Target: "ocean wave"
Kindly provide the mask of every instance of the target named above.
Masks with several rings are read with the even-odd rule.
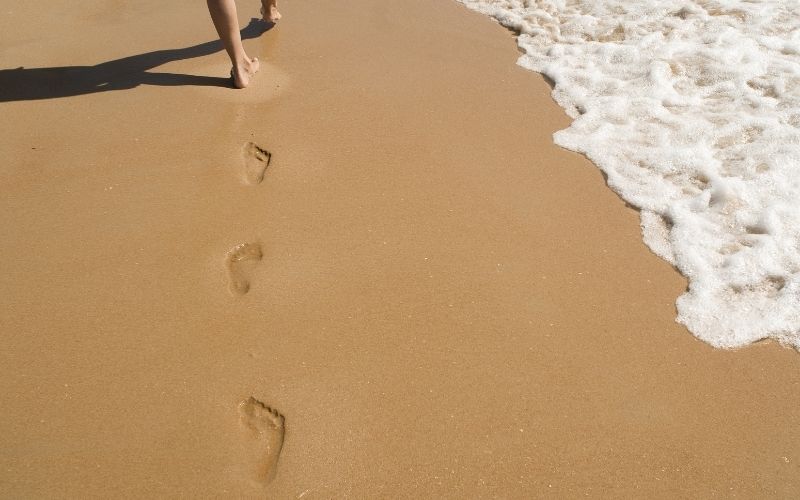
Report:
[[[716,347],[737,348],[768,337],[800,349],[800,1],[782,0],[744,1],[486,0],[458,0],[470,8],[491,16],[518,34],[521,66],[545,75],[554,82],[553,97],[574,120],[570,127],[553,135],[557,145],[584,154],[607,174],[609,186],[628,202],[640,209],[644,241],[655,253],[674,265],[689,281],[688,290],[677,300],[678,318],[697,337]]]

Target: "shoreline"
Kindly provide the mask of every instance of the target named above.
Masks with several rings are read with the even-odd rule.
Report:
[[[453,1],[414,0],[400,7],[356,0],[335,6],[320,2],[281,4],[281,25],[246,44],[264,68],[247,91],[201,86],[145,86],[58,99],[0,104],[11,119],[0,125],[0,144],[10,157],[1,170],[8,195],[2,197],[2,293],[13,313],[0,319],[8,344],[0,372],[2,388],[0,491],[3,496],[211,495],[291,497],[553,496],[792,496],[800,492],[800,441],[791,432],[800,421],[798,353],[764,344],[733,351],[713,350],[674,322],[674,301],[686,282],[641,242],[638,218],[604,183],[598,169],[581,156],[552,145],[552,133],[569,124],[541,76],[516,66],[516,44],[507,29]],[[98,1],[88,1],[64,21],[57,8],[36,28],[49,36],[5,52],[11,66],[44,67],[91,64],[165,47],[180,47],[213,39],[213,29],[201,5],[168,5],[160,23],[178,27],[173,33],[159,28],[145,8],[131,5],[111,13]],[[274,480],[264,487],[252,478],[253,441],[243,432],[239,404],[251,397],[281,412],[287,426]],[[225,76],[227,60],[222,53],[172,62],[157,71],[213,77]],[[250,141],[273,154],[260,182],[251,182],[244,147]],[[229,254],[240,244],[260,244],[260,256],[231,271]],[[112,30],[119,34],[93,54],[86,50],[86,38]],[[52,40],[68,28],[86,34],[56,47]],[[250,283],[246,294],[231,293],[231,272]],[[143,41],[134,44],[125,33],[138,30]]]

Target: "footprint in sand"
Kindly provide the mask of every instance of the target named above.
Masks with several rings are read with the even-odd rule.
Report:
[[[240,403],[239,408],[241,422],[245,429],[245,434],[250,452],[250,459],[255,480],[263,484],[267,484],[274,478],[280,453],[284,442],[285,426],[285,417],[252,396]]]
[[[243,152],[244,159],[243,166],[243,178],[246,183],[252,185],[256,185],[262,182],[267,168],[270,164],[272,155],[271,153],[252,142],[249,142],[244,145]]]
[[[229,251],[226,260],[226,266],[228,271],[230,290],[235,295],[244,295],[250,290],[250,282],[249,275],[253,268],[262,258],[262,254],[261,245],[257,243],[244,243],[238,245]]]

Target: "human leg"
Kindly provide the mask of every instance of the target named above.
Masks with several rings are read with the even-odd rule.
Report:
[[[231,60],[233,68],[232,73],[235,88],[244,88],[248,86],[252,77],[259,70],[259,61],[255,58],[249,58],[246,53],[242,44],[237,15],[235,0],[207,0],[208,9],[217,32]]]
[[[261,12],[264,20],[268,22],[275,22],[282,17],[277,8],[277,0],[262,0],[262,10]]]

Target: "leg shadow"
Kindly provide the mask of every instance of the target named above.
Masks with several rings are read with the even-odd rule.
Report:
[[[49,99],[67,97],[108,91],[129,89],[142,85],[173,86],[205,86],[232,87],[232,82],[230,78],[168,73],[150,72],[149,70],[170,62],[211,55],[224,49],[219,39],[189,47],[155,51],[123,58],[98,64],[94,66],[70,66],[64,67],[0,69],[0,102]],[[242,40],[256,38],[274,26],[254,17],[247,26],[241,30]]]

